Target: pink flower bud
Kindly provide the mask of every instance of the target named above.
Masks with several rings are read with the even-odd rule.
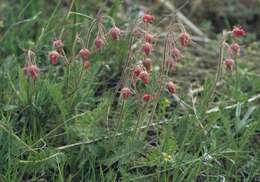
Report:
[[[172,56],[175,61],[179,61],[182,57],[182,55],[180,51],[180,50],[175,47],[174,47],[171,52],[172,52]]]
[[[173,82],[169,81],[167,84],[167,90],[170,92],[168,93],[175,94],[176,92],[176,86]]]
[[[149,43],[152,43],[153,37],[153,35],[149,33],[145,34],[145,41]]]
[[[59,53],[56,51],[52,51],[49,53],[49,57],[51,64],[55,65],[56,64],[57,64],[59,56]]]
[[[90,61],[86,60],[84,60],[83,63],[84,70],[85,68],[87,70],[91,65]]]
[[[144,84],[148,84],[150,79],[149,75],[147,71],[142,71],[139,76],[139,77],[143,82]]]
[[[84,48],[80,50],[79,54],[83,60],[88,60],[90,53],[90,51],[88,49]]]
[[[230,58],[229,58],[225,60],[224,63],[226,67],[226,69],[229,69],[227,70],[232,71],[234,68],[234,60]]]
[[[64,47],[64,44],[62,40],[58,39],[58,40],[53,41],[53,46],[56,50],[60,49]]]
[[[121,30],[117,27],[115,26],[111,28],[110,31],[111,36],[113,40],[119,40],[119,39],[121,32]]]
[[[133,68],[133,72],[134,76],[138,77],[142,71],[142,68],[140,66],[136,66]]]
[[[28,64],[24,67],[24,71],[26,75],[30,77],[34,80],[38,77],[40,70],[37,66],[37,65],[32,64]]]
[[[143,50],[146,55],[149,55],[152,51],[153,49],[152,44],[151,44],[147,42],[146,42],[143,47]]]
[[[101,49],[104,44],[104,40],[99,36],[97,36],[95,40],[95,45],[97,49]]]
[[[169,59],[166,61],[166,65],[173,71],[177,70],[176,69],[176,61],[173,60],[173,59]]]
[[[232,43],[229,48],[228,51],[232,56],[234,54],[238,56],[240,55],[240,48],[239,44],[235,43]]]
[[[145,93],[143,96],[143,100],[146,102],[147,102],[153,99],[153,96],[149,94]]]
[[[147,72],[150,72],[152,67],[152,60],[149,58],[147,58],[142,61],[144,67],[146,68]]]
[[[188,33],[184,32],[180,34],[179,37],[180,44],[185,47],[188,45],[191,39],[190,35]]]
[[[125,88],[122,88],[121,93],[121,97],[124,99],[122,100],[127,100],[128,98],[131,94],[131,92],[129,88],[127,87],[123,87]]]
[[[146,23],[153,23],[155,19],[155,17],[149,14],[145,14],[143,17],[143,22]]]
[[[233,37],[241,37],[246,35],[246,32],[242,26],[234,26],[233,31],[232,29],[232,33]]]

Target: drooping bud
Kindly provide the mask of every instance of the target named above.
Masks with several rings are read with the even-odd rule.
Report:
[[[143,96],[143,100],[146,102],[147,102],[153,99],[153,96],[147,93],[146,92]]]
[[[173,59],[169,59],[166,61],[166,65],[173,71],[177,70],[176,69],[176,61],[173,60]]]
[[[240,48],[239,44],[235,43],[232,43],[229,48],[228,51],[231,55],[235,54],[237,56],[241,55],[240,54]]]
[[[102,48],[104,44],[104,40],[99,36],[97,36],[95,40],[95,45],[97,49],[101,49]]]
[[[125,88],[122,88],[121,93],[121,97],[124,99],[122,100],[127,100],[128,98],[131,94],[131,92],[129,88],[127,87],[123,87]]]
[[[57,50],[58,50],[64,47],[64,44],[62,40],[58,39],[58,40],[53,41],[53,47]]]
[[[225,60],[224,63],[226,67],[226,69],[230,70],[228,71],[233,71],[234,67],[234,60],[230,58],[229,58]]]
[[[143,50],[146,55],[150,55],[150,53],[151,53],[153,49],[152,44],[151,44],[147,42],[146,42],[143,47]]]
[[[170,80],[167,84],[167,90],[170,92],[168,93],[175,94],[176,92],[176,85],[171,81]]]
[[[182,57],[182,56],[181,52],[178,48],[174,47],[171,52],[172,52],[172,56],[175,61],[179,61]]]
[[[113,40],[119,40],[119,39],[121,32],[121,30],[117,27],[115,26],[111,28],[110,31],[111,36]]]
[[[145,42],[152,43],[153,37],[153,35],[149,33],[146,33],[145,36]]]
[[[149,58],[145,58],[142,62],[144,67],[146,68],[147,72],[150,72],[152,68],[152,60]]]
[[[90,51],[86,48],[82,48],[79,53],[79,54],[83,60],[88,60],[90,53]]]
[[[133,68],[133,72],[134,76],[138,77],[142,71],[142,68],[140,66],[136,66]]]
[[[153,23],[155,19],[156,18],[152,15],[146,13],[143,17],[143,22],[146,23]]]
[[[55,65],[56,64],[57,64],[59,56],[60,56],[58,52],[56,51],[52,51],[49,53],[49,57],[51,64]]]
[[[150,77],[147,71],[142,71],[139,76],[139,77],[143,82],[144,84],[148,84],[150,79]]]
[[[37,65],[32,64],[28,64],[24,67],[24,71],[26,75],[30,77],[34,80],[38,77],[40,70],[37,66]]]
[[[83,63],[84,70],[85,68],[87,70],[91,65],[90,61],[89,60],[84,60]]]
[[[185,47],[190,43],[191,39],[190,35],[188,33],[184,32],[182,32],[179,36],[179,40],[181,45]]]
[[[235,37],[241,37],[246,35],[246,32],[242,26],[234,26],[232,32],[232,36]]]

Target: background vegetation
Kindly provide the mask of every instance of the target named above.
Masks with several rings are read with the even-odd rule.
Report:
[[[135,18],[146,9],[150,10],[157,18],[152,30],[165,33],[167,25],[173,20],[168,15],[173,13],[162,1],[82,0],[71,1],[67,0],[2,0],[0,4],[0,170],[0,181],[166,181],[260,181],[260,111],[259,107],[260,79],[259,44],[260,30],[260,2],[256,0],[228,0],[224,1],[214,0],[174,1],[174,5],[209,38],[209,42],[197,41],[185,51],[185,57],[171,76],[178,86],[178,97],[193,107],[195,114],[183,108],[182,104],[174,97],[165,92],[159,103],[152,121],[155,125],[140,132],[140,136],[133,138],[129,129],[137,119],[138,108],[134,100],[130,100],[124,108],[122,116],[119,112],[120,101],[113,99],[115,88],[121,74],[123,65],[127,55],[129,36],[124,36],[117,44],[108,41],[102,53],[91,56],[92,65],[89,71],[84,73],[81,82],[76,79],[80,76],[81,63],[75,64],[70,71],[70,77],[65,77],[68,73],[59,66],[55,67],[51,66],[48,59],[48,52],[52,50],[52,41],[60,36],[62,29],[66,54],[73,55],[73,42],[77,33],[86,34],[90,24],[84,17],[74,15],[68,16],[69,10],[95,17],[101,6],[104,14],[112,17],[118,26],[124,30],[129,29]],[[222,83],[216,90],[216,96],[209,109],[218,107],[218,112],[210,112],[201,120],[205,102],[216,71],[219,39],[223,29],[230,30],[236,24],[243,25],[248,32],[247,36],[239,42],[242,46],[242,54],[238,61],[239,79],[233,73],[223,72]],[[30,82],[23,73],[26,52],[29,48],[36,53],[37,64],[43,70],[34,86]],[[120,116],[123,122],[119,136],[114,136],[116,123]],[[190,96],[190,89],[205,88]],[[203,129],[199,126],[198,121],[203,123]],[[105,22],[106,29],[112,25]],[[192,29],[186,28],[190,33],[194,34]],[[96,38],[94,32],[90,39]],[[159,46],[163,42],[158,40]],[[160,55],[155,58],[161,60]],[[78,44],[75,49],[79,50]]]

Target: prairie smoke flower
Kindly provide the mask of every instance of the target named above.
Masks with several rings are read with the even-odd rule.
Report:
[[[181,52],[178,48],[174,47],[171,52],[172,52],[172,56],[175,61],[179,61],[180,60],[182,56]]]
[[[172,59],[168,59],[166,62],[166,65],[173,71],[177,70],[176,69],[176,61]]]
[[[188,45],[191,40],[191,38],[189,34],[185,32],[184,32],[180,34],[179,37],[180,44],[185,47]]]
[[[148,84],[150,79],[149,75],[147,71],[143,71],[139,74],[139,78],[143,81],[144,84]]]
[[[234,26],[233,31],[232,29],[232,33],[233,37],[241,37],[246,35],[246,32],[242,26]]]
[[[145,35],[145,42],[152,43],[153,37],[153,35],[149,33],[148,33],[146,34]]]
[[[80,50],[79,53],[79,54],[83,60],[88,60],[90,53],[90,51],[88,49],[84,48]]]
[[[225,60],[224,63],[226,67],[226,69],[229,69],[227,70],[232,71],[234,68],[234,60],[230,58],[229,58]]]
[[[239,44],[235,43],[232,43],[229,48],[228,51],[230,54],[234,54],[238,56],[240,55],[240,48]]]
[[[146,92],[143,96],[143,100],[146,102],[147,102],[153,99],[153,96],[147,93]]]
[[[56,51],[52,51],[49,53],[49,57],[51,64],[55,65],[56,64],[57,64],[59,56],[60,56],[58,52]]]
[[[133,72],[134,76],[138,77],[142,71],[142,68],[140,66],[136,66],[133,68]]]
[[[91,65],[90,61],[86,60],[84,60],[83,63],[84,70],[85,68],[87,70]]]
[[[147,72],[150,72],[152,67],[152,60],[149,58],[145,58],[142,62],[144,67],[146,68]]]
[[[34,80],[38,77],[40,70],[37,66],[37,65],[29,63],[30,64],[25,65],[24,70],[25,74],[30,77]]]
[[[128,98],[131,94],[131,92],[129,88],[127,87],[123,87],[125,88],[122,88],[121,93],[121,97],[124,99],[122,100],[127,100]]]
[[[113,40],[119,40],[119,39],[121,32],[121,30],[117,27],[115,26],[110,29],[110,34]]]
[[[143,22],[146,23],[154,23],[152,22],[156,19],[155,18],[154,16],[149,14],[145,14],[143,17]]]
[[[97,36],[95,40],[95,45],[97,49],[101,49],[104,44],[104,40],[99,36]]]
[[[62,40],[58,39],[58,40],[53,41],[53,46],[56,50],[60,49],[64,47],[64,44]]]
[[[168,89],[169,93],[174,94],[176,93],[176,85],[171,81],[169,81],[166,86],[167,86],[167,91]]]
[[[152,51],[153,49],[152,44],[151,44],[147,42],[146,42],[143,47],[143,50],[146,55],[149,55]]]

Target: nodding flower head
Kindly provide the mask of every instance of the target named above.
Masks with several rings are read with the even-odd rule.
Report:
[[[89,60],[84,60],[83,63],[84,70],[85,68],[87,70],[91,65],[90,61]]]
[[[139,78],[143,81],[144,84],[148,84],[150,79],[150,77],[147,71],[143,71],[139,74]]]
[[[153,35],[149,33],[146,33],[145,36],[145,42],[152,43],[153,37]]]
[[[30,64],[25,65],[24,70],[25,74],[30,77],[34,80],[38,77],[40,70],[37,66],[37,65],[29,63]]]
[[[185,47],[190,43],[191,39],[190,35],[188,33],[184,32],[182,32],[179,36],[179,40],[181,45]]]
[[[176,61],[173,59],[169,59],[166,61],[166,65],[173,71],[177,70],[176,69]]]
[[[154,16],[147,13],[143,16],[143,22],[146,23],[153,23],[155,19],[155,17]]]
[[[170,80],[167,84],[167,90],[170,92],[168,93],[175,94],[176,92],[176,85],[171,81]]]
[[[144,67],[146,68],[147,72],[150,72],[152,68],[152,60],[149,58],[145,58],[142,62]]]
[[[119,39],[121,32],[121,30],[117,27],[115,26],[110,29],[110,34],[113,40],[119,40]]]
[[[147,102],[153,99],[153,96],[147,93],[146,92],[143,96],[143,100],[146,102]]]
[[[235,54],[237,56],[241,55],[240,54],[240,48],[239,44],[235,43],[232,43],[229,48],[228,51],[231,55]]]
[[[49,57],[51,64],[55,65],[56,64],[57,64],[59,56],[59,53],[58,52],[54,50],[55,51],[51,51],[49,54]]]
[[[134,76],[138,77],[142,71],[142,68],[138,65],[133,68],[133,72]]]
[[[104,42],[103,38],[102,38],[99,36],[97,36],[95,40],[95,45],[97,49],[101,49],[104,44]]]
[[[246,32],[242,26],[234,26],[232,32],[233,37],[241,37],[246,35]]]
[[[58,39],[58,40],[53,41],[53,47],[57,50],[58,50],[64,47],[64,44],[62,40]]]
[[[90,51],[86,48],[84,48],[80,50],[79,54],[83,60],[88,60],[90,53]]]
[[[131,94],[131,92],[129,88],[127,87],[123,87],[125,88],[122,88],[121,92],[121,96],[123,100],[127,100],[128,98]]]
[[[172,54],[172,56],[175,61],[179,61],[182,57],[182,56],[181,52],[178,48],[174,47],[171,52]]]
[[[233,71],[234,67],[234,60],[230,58],[229,58],[225,60],[224,63],[226,67],[227,70],[232,71]]]
[[[143,50],[146,55],[150,55],[150,53],[151,53],[153,49],[152,44],[151,44],[148,42],[146,42],[143,47]]]

